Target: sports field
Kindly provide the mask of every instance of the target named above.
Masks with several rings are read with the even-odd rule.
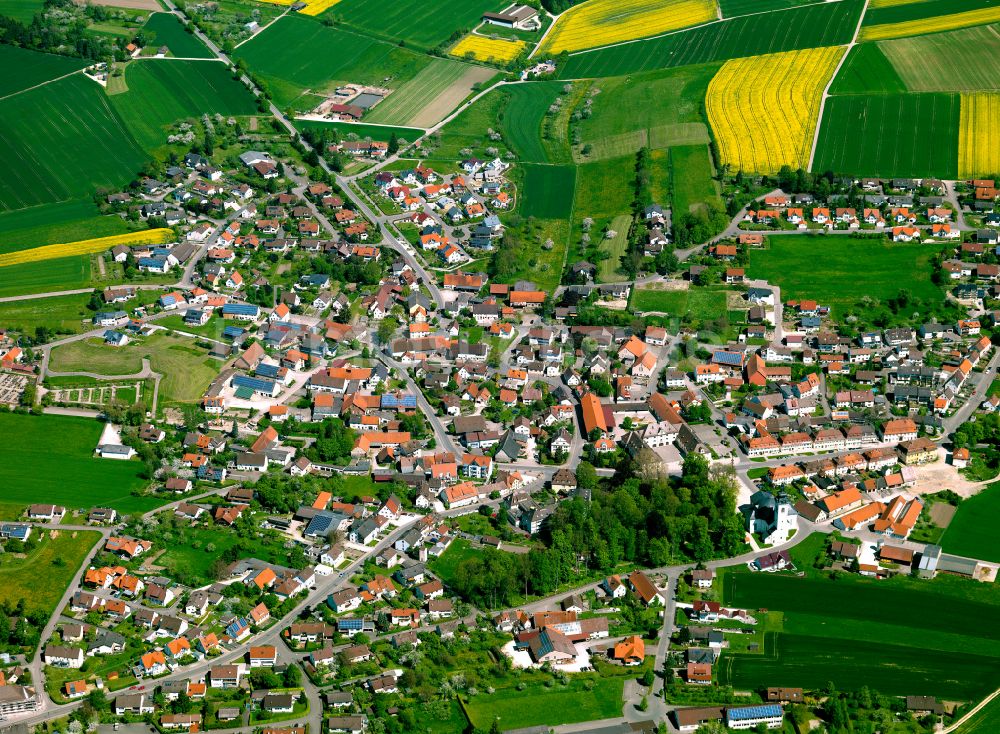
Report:
[[[137,461],[119,461],[96,458],[93,453],[104,425],[93,419],[48,415],[37,416],[0,412],[0,435],[19,437],[16,441],[0,441],[0,481],[4,487],[4,502],[28,504],[39,502],[49,502],[72,508],[88,509],[97,506],[110,506],[124,513],[144,512],[163,503],[154,498],[133,496],[132,492],[146,486],[147,482],[137,476],[143,465]]]
[[[921,244],[889,243],[881,240],[855,239],[845,236],[778,235],[769,237],[767,249],[752,251],[748,271],[748,277],[764,279],[781,286],[783,299],[814,299],[839,311],[851,306],[865,296],[884,299],[895,295],[904,286],[914,298],[939,301],[943,294],[931,281],[933,249]],[[905,284],[898,281],[901,271],[907,274]]]
[[[502,0],[457,0],[448,4],[446,9],[438,4],[412,0],[397,0],[389,4],[382,0],[340,0],[324,17],[334,17],[339,22],[363,31],[367,34],[397,42],[402,41],[411,46],[426,50],[440,45],[448,40],[455,31],[470,30],[479,24],[483,12],[500,10],[510,4]]]
[[[33,537],[42,537],[39,546],[27,555],[22,557],[7,553],[0,557],[0,603],[14,607],[21,601],[26,601],[26,612],[40,611],[47,615],[51,615],[86,556],[102,536],[96,531],[54,531],[38,529]],[[43,577],[46,583],[38,583]]]
[[[162,12],[152,14],[142,28],[148,33],[152,34],[152,40],[148,45],[167,46],[170,55],[179,58],[189,58],[210,59],[215,57],[210,50],[197,38],[191,33],[187,32],[175,14]]]
[[[973,177],[979,175],[989,175],[996,171],[1000,171],[1000,147],[996,143],[1000,130],[1000,92],[980,92],[978,93],[962,93],[961,98],[961,110],[959,134],[958,169],[959,177]]]
[[[618,76],[654,70],[799,49],[844,45],[851,40],[863,4],[857,0],[843,0],[839,2],[813,4],[785,11],[744,16],[657,38],[627,43],[617,46],[572,54],[558,70],[559,77],[569,79]]]
[[[439,122],[472,92],[473,86],[490,78],[495,74],[495,70],[480,66],[474,66],[451,60],[434,58],[410,80],[397,89],[378,105],[364,118],[367,122],[417,127],[429,127]]]
[[[979,26],[954,31],[879,42],[879,46],[909,91],[982,91],[1000,89],[1000,37],[997,26]]]
[[[166,127],[186,118],[197,118],[204,114],[219,113],[226,116],[250,115],[256,111],[256,103],[252,94],[241,84],[233,79],[225,64],[209,61],[171,61],[143,60],[129,63],[124,71],[128,91],[111,96],[112,104],[138,141],[146,150],[151,151],[166,144],[167,131]]]
[[[722,162],[744,172],[773,173],[786,165],[794,169],[808,167],[809,160],[823,92],[843,53],[842,48],[815,48],[727,61],[712,80],[706,98],[707,117],[714,131]]]
[[[572,52],[677,30],[717,20],[715,0],[587,0],[562,13],[536,53],[542,59],[565,51]]]
[[[532,216],[542,219],[551,219],[568,218],[573,208],[573,195],[576,170],[571,166],[564,166],[537,164],[522,164],[523,180],[519,210],[523,216]]]
[[[958,166],[958,132],[960,120],[960,100],[957,94],[933,93],[858,95],[828,98],[825,108],[813,168],[814,172],[830,170],[840,174],[883,176],[934,176],[947,179],[956,177]],[[903,128],[909,131],[906,135],[896,134]]]
[[[461,39],[448,53],[459,58],[467,58],[477,61],[500,64],[506,64],[518,57],[528,45],[524,42],[517,40],[508,40],[497,38],[489,38],[481,35],[469,34]]]
[[[503,107],[501,127],[504,138],[513,151],[522,161],[533,162],[557,162],[552,160],[554,156],[542,138],[542,126],[547,111],[560,92],[560,82],[542,82],[536,84],[512,86],[503,91],[509,95],[509,102]]]
[[[955,515],[945,531],[941,541],[942,548],[948,553],[981,560],[1000,562],[1000,545],[997,541],[993,520],[1000,515],[1000,484],[994,483],[960,504]]]
[[[91,195],[97,186],[117,186],[131,179],[146,161],[145,154],[112,108],[108,98],[97,84],[78,74],[0,101],[0,158],[6,162],[6,173],[0,180],[0,211]]]
[[[29,88],[83,68],[86,64],[83,60],[54,54],[43,53],[7,45],[0,45],[0,69],[6,70],[0,77],[0,98],[21,90]]]

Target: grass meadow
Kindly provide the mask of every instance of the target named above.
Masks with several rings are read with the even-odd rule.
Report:
[[[690,146],[678,146],[670,148],[670,180],[672,188],[672,204],[674,216],[686,211],[694,211],[710,202],[715,202],[721,209],[722,205],[718,184],[714,179],[714,168],[709,150],[707,145],[694,145]]]
[[[473,726],[486,730],[498,718],[502,726],[521,728],[541,725],[548,726],[619,717],[622,711],[624,678],[594,678],[595,685],[591,691],[586,689],[584,680],[574,679],[566,686],[545,687],[533,686],[521,691],[511,688],[498,689],[492,694],[482,694],[462,703]]]
[[[42,326],[62,332],[81,333],[93,327],[90,320],[94,313],[87,309],[88,293],[50,298],[6,302],[0,303],[0,327],[24,333],[33,333],[36,327]],[[1,277],[6,269],[0,269]]]
[[[83,255],[9,266],[0,269],[0,297],[81,288],[89,285],[92,277],[91,257]]]
[[[96,531],[47,531],[39,529],[34,532],[43,534],[43,539],[35,550],[22,557],[7,553],[0,556],[0,603],[16,606],[19,601],[26,600],[26,612],[38,611],[51,615],[84,559],[102,536]],[[39,583],[39,578],[44,578],[45,583]]]
[[[94,452],[104,424],[92,419],[50,415],[38,416],[8,413],[0,415],[0,436],[16,436],[17,440],[0,443],[0,482],[4,487],[4,502],[27,505],[36,502],[49,502],[72,508],[88,509],[97,506],[110,506],[125,514],[146,512],[162,503],[156,498],[136,496],[131,493],[146,486],[147,481],[138,476],[142,466],[138,461],[120,461],[96,458]]]
[[[37,85],[83,68],[86,64],[83,60],[54,54],[43,53],[7,45],[0,45],[0,68],[16,69],[17,73],[9,73],[0,77],[0,98]],[[0,14],[4,5],[0,2]]]
[[[865,296],[882,299],[895,295],[902,286],[908,289],[914,298],[940,300],[943,294],[931,281],[933,249],[921,244],[888,243],[883,240],[857,239],[846,236],[779,235],[768,237],[768,248],[751,252],[748,277],[764,279],[781,287],[783,300],[810,298],[839,310],[851,306]],[[908,274],[904,283],[898,279],[901,272]]]
[[[185,58],[211,59],[215,57],[202,42],[191,33],[187,32],[179,19],[173,13],[160,12],[151,14],[142,29],[148,34],[152,34],[152,41],[149,45],[162,46],[167,46],[170,54],[174,57]]]
[[[549,163],[561,162],[543,138],[543,124],[546,113],[559,94],[562,85],[558,82],[542,82],[534,84],[515,85],[503,91],[509,95],[509,100],[502,112],[501,129],[505,140],[520,160],[528,162]]]
[[[923,93],[917,94],[863,95],[832,97],[826,103],[812,169],[843,174],[883,176],[934,176],[947,179],[956,177],[958,165],[958,133],[960,113],[960,100],[957,94]],[[905,136],[897,133],[903,128],[909,131]]]
[[[634,289],[630,306],[634,312],[659,312],[674,316],[683,316],[688,313],[696,321],[709,321],[726,312],[727,300],[726,290],[704,287],[694,287],[684,290],[663,290],[643,288]]]
[[[942,548],[948,553],[988,561],[1000,562],[1000,550],[992,520],[1000,515],[1000,484],[993,483],[960,504],[956,513],[946,530],[941,540]]]
[[[518,205],[520,213],[525,216],[532,216],[542,219],[568,218],[573,209],[573,194],[576,170],[573,166],[561,166],[541,164],[523,164],[523,182],[520,194],[521,200]]]

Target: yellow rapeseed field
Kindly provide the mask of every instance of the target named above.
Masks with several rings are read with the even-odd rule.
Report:
[[[554,55],[564,51],[576,51],[651,36],[716,20],[718,16],[714,0],[587,0],[560,15],[536,55]]]
[[[961,95],[961,109],[960,118],[958,174],[960,178],[971,178],[1000,171],[1000,147],[996,143],[1000,130],[1000,93],[976,92]]]
[[[316,16],[337,4],[341,0],[302,0],[307,6],[299,12],[304,15]],[[262,1],[277,5],[288,6],[299,0],[264,0]]]
[[[899,6],[904,5],[914,4],[927,1],[925,0],[869,0],[869,9],[874,9]]]
[[[173,230],[166,228],[160,228],[119,235],[115,235],[67,243],[48,245],[4,254],[0,254],[0,267],[47,260],[65,257],[103,252],[119,245],[156,244],[164,244],[175,239]]]
[[[727,61],[712,79],[706,95],[707,114],[717,142],[722,163],[747,172],[774,173],[784,165],[807,168],[823,92],[844,51],[841,47],[828,47],[771,54]]]
[[[1000,7],[988,7],[970,11],[903,22],[882,24],[862,27],[858,41],[874,41],[933,33],[992,23],[1000,20]]]
[[[524,41],[493,39],[473,34],[469,34],[463,38],[451,49],[450,54],[460,58],[466,58],[470,53],[473,59],[486,62],[505,63],[512,61],[520,54],[526,45]]]

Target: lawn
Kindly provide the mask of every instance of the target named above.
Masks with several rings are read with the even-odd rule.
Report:
[[[341,0],[324,14],[324,18],[333,18],[339,23],[361,30],[367,35],[378,37],[426,50],[442,45],[457,32],[470,30],[479,24],[483,12],[500,10],[508,5],[504,0],[457,0],[449,4],[445,12],[439,5],[418,0],[400,0],[388,4],[380,0]]]
[[[173,315],[157,320],[157,325],[168,329],[177,330],[214,339],[221,339],[224,330],[229,324],[220,316],[211,317],[206,324],[199,326],[194,326],[189,324],[185,324],[182,315]]]
[[[660,312],[675,316],[682,316],[689,313],[694,320],[705,321],[714,319],[726,311],[727,290],[704,287],[693,287],[686,290],[661,290],[645,288],[636,289],[633,293],[631,307],[636,313],[651,312]]]
[[[97,237],[126,233],[130,230],[120,216],[101,216],[91,198],[81,198],[46,205],[0,213],[0,254],[56,243],[66,243]]]
[[[954,31],[879,42],[878,45],[891,63],[909,91],[978,91],[1000,89],[1000,39],[994,26],[979,26]]]
[[[0,77],[0,97],[26,89],[83,68],[86,64],[84,60],[53,54],[39,52],[6,45],[0,45],[0,67],[10,70]],[[4,4],[0,2],[0,14]]]
[[[140,513],[162,504],[161,500],[132,494],[146,486],[147,481],[138,476],[142,466],[138,461],[120,461],[96,458],[93,453],[104,426],[92,419],[48,415],[36,416],[10,413],[0,415],[0,435],[17,436],[17,441],[0,442],[0,484],[5,487],[3,501],[21,503],[50,502],[73,508],[87,509],[97,506],[110,506],[125,514]]]
[[[95,531],[50,531],[35,529],[33,536],[37,533],[43,538],[36,549],[21,558],[8,552],[0,555],[0,603],[14,607],[22,600],[26,601],[26,611],[39,611],[51,615],[79,567],[101,535]],[[45,583],[38,583],[43,578]]]
[[[465,561],[480,555],[481,549],[471,547],[470,541],[463,538],[456,538],[449,546],[441,556],[430,561],[428,566],[444,583],[449,584],[455,579],[458,567]]]
[[[205,390],[218,373],[221,363],[208,357],[206,349],[196,346],[190,338],[170,335],[160,332],[130,343],[124,347],[106,346],[101,339],[79,341],[59,346],[52,350],[49,368],[57,372],[83,371],[109,375],[132,374],[142,370],[142,357],[149,358],[152,370],[164,376],[160,384],[159,403],[194,403],[200,400]]]
[[[571,55],[558,69],[559,78],[574,79],[628,75],[658,69],[684,66],[797,49],[842,45],[850,41],[863,5],[859,0],[844,0],[836,3],[820,3],[780,12],[744,16],[669,35]]]
[[[871,42],[858,44],[852,49],[830,88],[830,93],[834,95],[863,94],[867,93],[882,94],[900,93],[907,91],[907,87],[894,66],[883,51],[884,44]]]
[[[960,117],[960,99],[958,94],[932,93],[865,95],[833,97],[827,100],[816,148],[813,170],[834,172],[840,174],[883,176],[934,176],[954,179],[958,166],[958,133]],[[896,135],[902,124],[909,132],[905,135]],[[925,144],[929,140],[935,141],[934,145]]]
[[[95,188],[119,186],[131,179],[146,161],[146,156],[125,125],[115,112],[101,87],[79,74],[0,100],[0,157],[8,163],[6,174],[0,181],[0,210],[15,209],[92,195]]]
[[[0,303],[0,328],[9,329],[25,333],[34,333],[35,328],[41,326],[60,332],[82,333],[94,327],[90,320],[94,314],[86,308],[90,296],[85,294],[39,299],[15,301]]]
[[[600,242],[601,250],[610,256],[600,261],[598,271],[598,282],[618,282],[626,279],[626,275],[620,272],[621,259],[627,251],[629,230],[632,222],[632,216],[627,214],[614,217],[609,226],[617,234],[611,239],[603,238]]]
[[[684,212],[706,207],[706,203],[713,202],[721,209],[722,203],[717,182],[713,178],[715,171],[707,145],[673,146],[670,150],[670,179],[672,186],[672,202],[673,216],[678,216]]]
[[[250,70],[262,77],[279,106],[287,106],[307,88],[317,93],[331,90],[342,83],[372,84],[397,89],[431,63],[431,59],[395,45],[343,29],[326,26],[316,19],[294,14],[282,18],[238,48],[234,55],[245,60]]]
[[[781,287],[783,300],[810,298],[841,311],[866,296],[883,299],[893,296],[904,287],[914,298],[941,301],[942,291],[931,282],[933,249],[921,244],[889,243],[883,240],[855,239],[845,236],[778,235],[769,237],[767,249],[751,252],[748,277],[764,279]],[[908,274],[904,282],[898,276],[902,272]]]
[[[941,541],[942,548],[948,553],[981,560],[999,562],[1000,558],[1000,547],[992,521],[1000,515],[1000,483],[993,483],[960,504],[955,515],[945,531]]]
[[[542,219],[569,218],[574,206],[573,193],[576,170],[573,166],[562,165],[534,164],[525,163],[521,166],[523,170],[523,183],[519,195],[518,210],[525,217],[533,216]]]
[[[170,55],[179,58],[197,58],[210,59],[215,57],[211,51],[198,39],[191,33],[187,32],[179,19],[173,13],[160,12],[151,14],[143,29],[152,40],[148,45],[167,46]]]
[[[622,711],[624,678],[595,678],[596,685],[589,692],[584,686],[584,680],[574,679],[566,686],[555,685],[551,688],[536,686],[520,691],[513,689],[500,689],[491,694],[482,694],[462,703],[473,726],[486,731],[498,718],[502,729],[515,729],[536,726],[554,726],[571,723],[620,717]]]
[[[166,127],[182,119],[217,113],[227,116],[251,115],[256,111],[256,103],[252,94],[241,84],[234,80],[224,64],[210,61],[173,61],[141,60],[127,64],[125,78],[129,91],[111,96],[112,104],[140,144],[149,152],[166,145]]]

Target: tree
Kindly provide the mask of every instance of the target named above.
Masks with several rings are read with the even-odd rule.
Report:
[[[301,669],[296,664],[291,664],[286,667],[282,677],[282,680],[285,687],[290,688],[295,688],[299,686],[301,682]]]
[[[388,142],[388,146],[387,151],[389,155],[393,155],[397,153],[399,149],[399,142],[396,134],[392,133],[390,138]]]

